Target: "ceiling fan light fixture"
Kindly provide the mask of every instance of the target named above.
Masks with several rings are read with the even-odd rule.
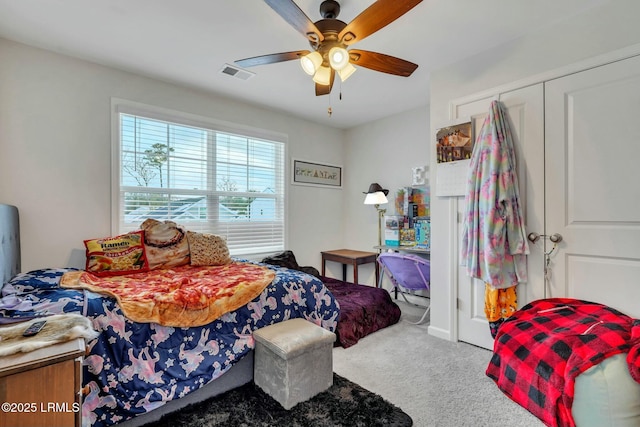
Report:
[[[325,86],[330,84],[331,76],[331,72],[330,68],[325,66],[321,66],[314,75],[313,77],[313,81],[318,84],[321,85]]]
[[[350,63],[349,63],[342,69],[337,71],[338,74],[342,82],[346,81],[357,69]]]
[[[346,49],[337,46],[330,49],[329,54],[329,61],[331,66],[334,70],[339,71],[346,67],[349,63],[349,55]]]
[[[313,76],[317,71],[320,67],[323,61],[322,55],[318,52],[314,51],[300,58],[301,65],[304,71],[309,75]]]

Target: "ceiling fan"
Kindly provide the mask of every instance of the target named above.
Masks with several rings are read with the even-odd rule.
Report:
[[[293,0],[263,0],[288,23],[309,40],[312,50],[302,50],[264,55],[238,60],[234,62],[241,67],[251,67],[299,59],[305,72],[314,78],[316,96],[330,94],[337,72],[342,81],[346,80],[356,69],[353,65],[361,66],[372,70],[405,77],[410,76],[418,65],[405,60],[380,53],[355,49],[347,50],[347,47],[369,36],[397,19],[419,4],[423,0],[378,0],[362,12],[348,24],[337,19],[340,9],[339,3],[334,0],[324,0],[320,6],[320,13],[323,19],[313,23]]]

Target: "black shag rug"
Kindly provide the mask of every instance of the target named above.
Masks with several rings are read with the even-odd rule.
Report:
[[[288,411],[252,382],[197,404],[191,405],[179,411],[166,415],[157,422],[145,425],[145,427],[246,427],[250,426],[307,427],[373,427],[377,426],[394,427],[409,427],[413,425],[412,419],[400,409],[386,401],[381,397],[334,373],[334,383],[332,387],[309,400],[298,404]]]

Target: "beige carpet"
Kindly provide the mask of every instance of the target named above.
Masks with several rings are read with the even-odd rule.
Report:
[[[405,303],[400,298],[397,302],[404,313],[399,323],[374,333],[360,340],[355,346],[345,349],[338,347],[334,349],[334,372],[381,396],[399,407],[412,417],[415,427],[468,427],[501,426],[536,427],[544,426],[542,422],[506,397],[484,373],[492,352],[462,342],[452,343],[427,334],[428,322],[422,325],[413,325],[407,322],[419,320],[423,311]],[[428,303],[426,299],[419,300]]]

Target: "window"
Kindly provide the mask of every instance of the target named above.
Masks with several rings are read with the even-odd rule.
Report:
[[[228,246],[232,255],[245,255],[284,250],[284,150],[285,142],[244,135],[240,132],[216,129],[215,125],[193,126],[186,120],[168,120],[155,118],[152,114],[133,114],[118,112],[118,149],[114,150],[119,177],[117,203],[120,233],[138,229],[144,219],[171,220],[191,230],[216,234],[226,237]]]

